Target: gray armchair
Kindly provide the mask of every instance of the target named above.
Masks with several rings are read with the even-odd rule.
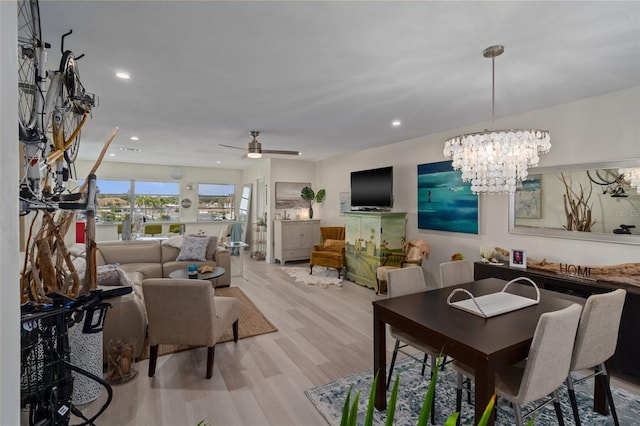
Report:
[[[178,344],[208,347],[207,366],[206,378],[212,378],[215,344],[225,331],[232,325],[233,329],[234,343],[238,338],[238,323],[240,311],[240,303],[238,299],[229,297],[214,297],[214,290],[210,282],[205,280],[160,278],[144,280],[142,284],[148,320],[148,336],[150,348],[149,377],[154,377],[159,344]]]

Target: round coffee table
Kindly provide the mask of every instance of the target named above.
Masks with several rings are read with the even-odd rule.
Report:
[[[221,277],[227,271],[221,267],[216,267],[213,272],[201,273],[197,273],[197,279],[207,280],[211,281],[213,286],[216,287],[217,278]],[[186,268],[182,268],[177,270],[170,273],[169,277],[173,279],[185,279],[190,278],[187,273]]]

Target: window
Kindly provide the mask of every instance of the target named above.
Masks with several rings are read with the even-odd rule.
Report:
[[[135,214],[141,220],[157,222],[168,221],[179,221],[179,182],[150,182],[127,180],[123,181],[111,180],[97,180],[97,211],[96,220],[100,223],[120,223],[129,218],[133,207]],[[80,185],[84,182],[79,180]]]
[[[97,222],[110,223],[119,223],[128,218],[130,214],[131,204],[130,189],[131,191],[131,181],[96,180],[97,192]]]
[[[235,220],[235,185],[229,184],[198,184],[198,206],[197,219],[199,222],[212,221]]]
[[[136,213],[142,213],[144,220],[156,222],[161,221],[179,221],[179,183],[175,182],[154,182],[134,181],[134,208]]]

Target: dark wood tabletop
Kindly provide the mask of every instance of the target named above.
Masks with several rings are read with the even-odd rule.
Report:
[[[486,319],[448,305],[446,299],[455,287],[468,289],[474,296],[478,296],[501,291],[507,281],[490,278],[471,283],[382,300],[374,301],[374,373],[379,370],[386,374],[386,341],[385,324],[389,324],[436,348],[442,348],[444,353],[475,369],[475,382],[476,396],[475,415],[478,420],[495,389],[494,371],[502,366],[514,363],[526,358],[538,320],[543,313],[562,309],[573,303],[584,304],[585,299],[540,289],[540,302],[535,305]],[[509,286],[509,292],[535,298],[535,289],[529,285],[514,283]],[[385,380],[379,380],[376,392],[376,407],[381,410],[386,408]]]

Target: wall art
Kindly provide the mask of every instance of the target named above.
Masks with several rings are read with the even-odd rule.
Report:
[[[351,199],[350,195],[352,195],[348,192],[341,192],[339,195],[339,200],[340,216],[344,216],[345,213],[351,211]]]
[[[275,209],[282,209],[307,208],[309,207],[309,203],[301,198],[301,192],[303,188],[307,186],[311,187],[311,183],[283,182],[276,182],[275,185]]]
[[[471,192],[471,187],[470,183],[462,181],[461,172],[453,169],[451,160],[440,162],[417,165],[418,193],[418,229],[426,229],[475,234],[479,234],[479,196]]]
[[[525,219],[541,219],[541,184],[540,175],[529,175],[525,181],[523,181],[521,187],[516,190],[515,197],[515,210],[516,218]]]

